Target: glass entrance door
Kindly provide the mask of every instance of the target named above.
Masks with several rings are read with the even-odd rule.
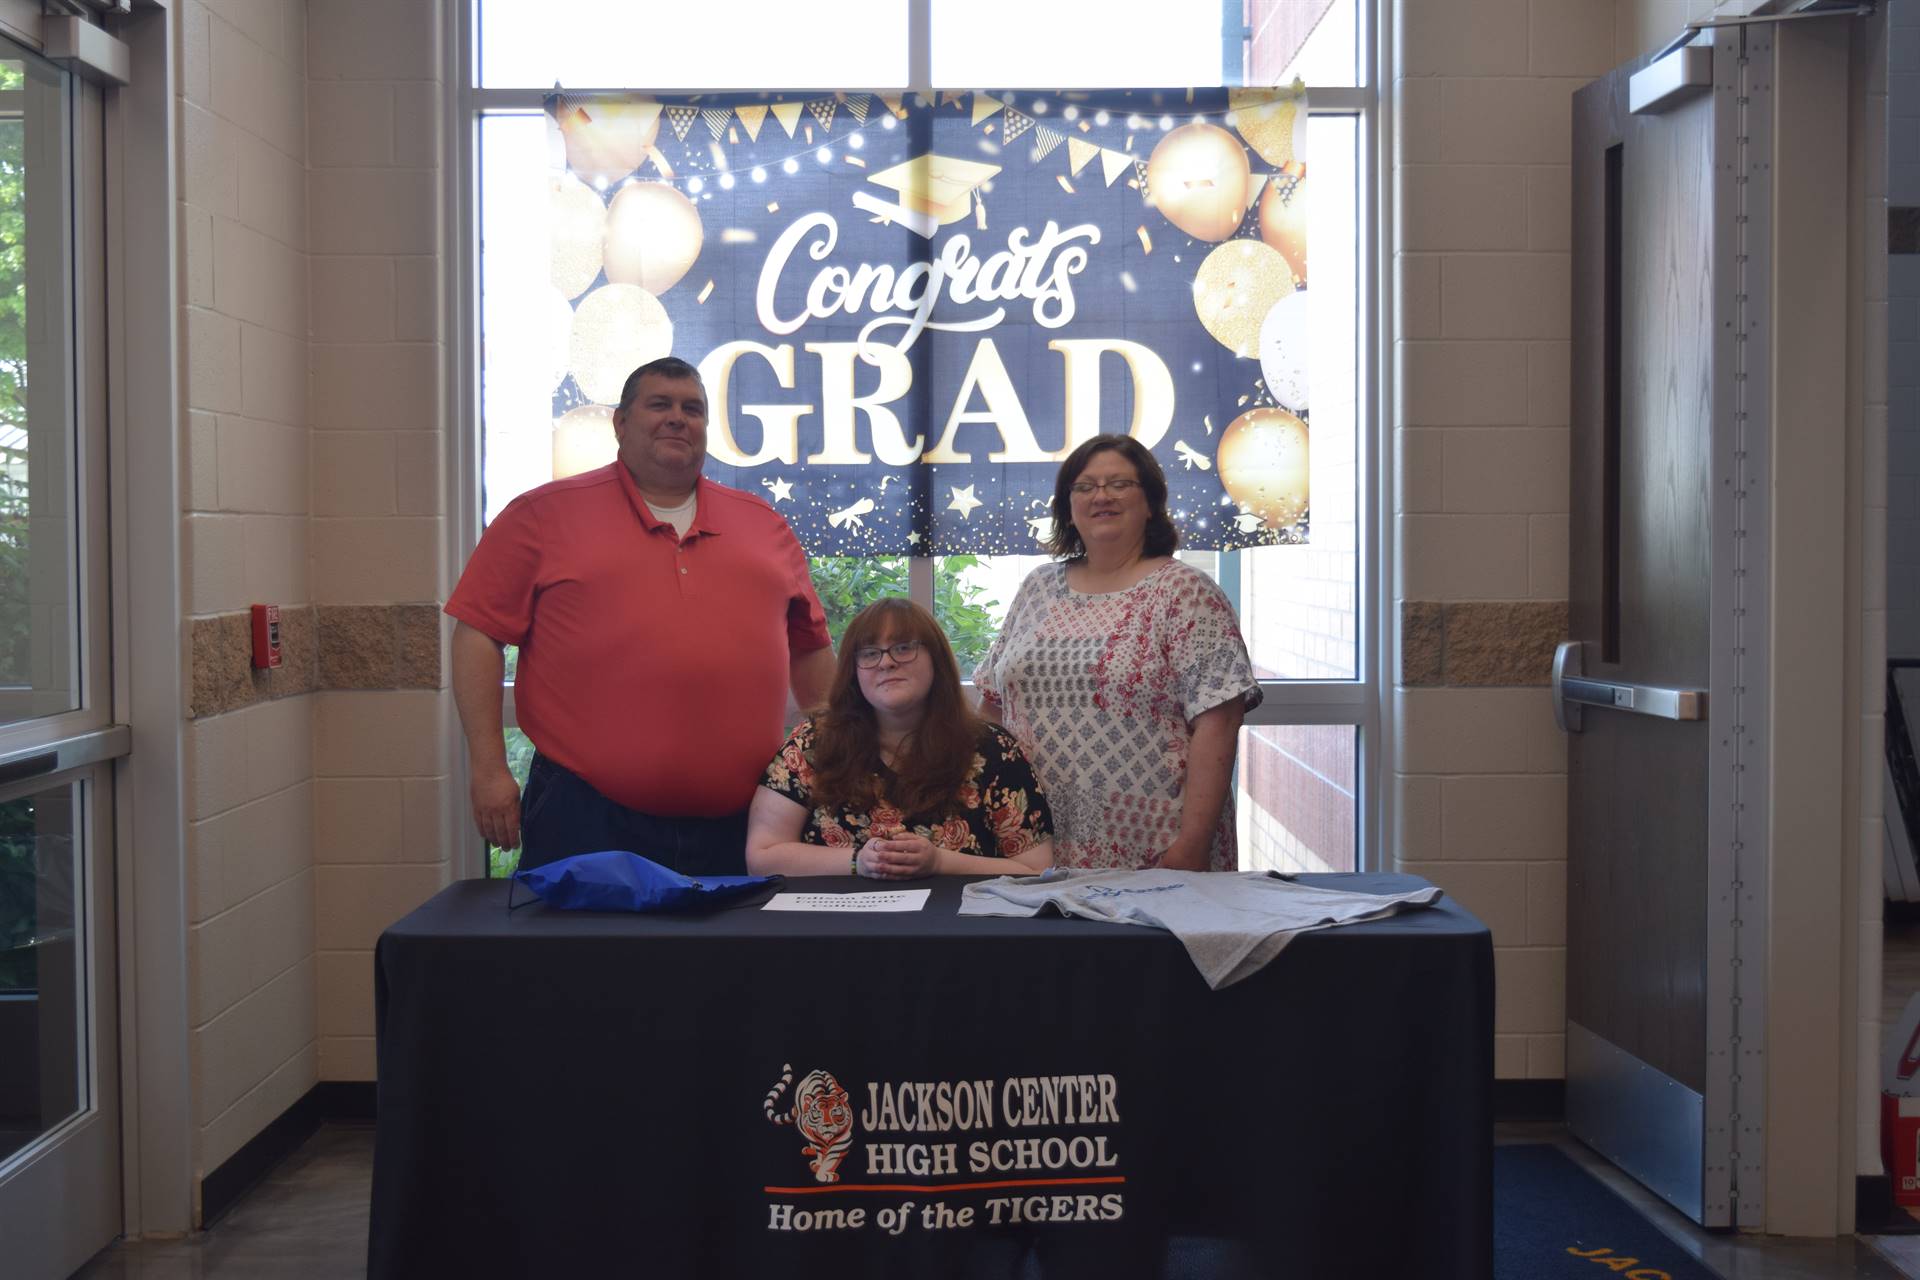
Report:
[[[0,37],[0,1243],[0,1272],[27,1280],[66,1277],[118,1234],[122,1220],[112,761],[127,752],[128,731],[113,724],[108,627],[108,511],[104,379],[103,115],[100,91],[26,46]],[[0,30],[32,34],[9,21]]]

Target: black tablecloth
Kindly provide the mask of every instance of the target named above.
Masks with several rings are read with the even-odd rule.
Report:
[[[1298,937],[1268,968],[1225,990],[1210,992],[1176,939],[1156,930],[1075,920],[958,917],[960,880],[936,880],[925,911],[897,915],[783,914],[748,905],[693,918],[507,910],[505,883],[458,882],[388,930],[378,944],[379,1115],[369,1258],[372,1277],[462,1276],[1258,1275],[1486,1278],[1491,1268],[1492,957],[1487,929],[1454,903]],[[1327,886],[1386,893],[1420,887],[1412,876],[1304,876]],[[787,891],[875,891],[873,882],[827,878],[789,881]],[[791,1122],[826,1109],[824,1158]]]

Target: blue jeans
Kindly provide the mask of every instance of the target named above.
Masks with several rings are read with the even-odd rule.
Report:
[[[527,869],[576,854],[606,850],[628,850],[687,875],[745,875],[746,813],[717,818],[673,818],[644,814],[606,798],[576,774],[535,753],[521,801],[521,851],[519,869]]]

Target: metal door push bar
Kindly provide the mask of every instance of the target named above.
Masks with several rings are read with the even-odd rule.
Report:
[[[1557,724],[1565,732],[1581,732],[1584,708],[1597,707],[1679,721],[1705,720],[1707,697],[1706,690],[1667,687],[1598,679],[1583,675],[1583,642],[1569,641],[1559,644],[1552,665],[1552,701]]]

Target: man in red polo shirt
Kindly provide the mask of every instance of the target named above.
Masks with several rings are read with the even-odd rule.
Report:
[[[703,478],[707,401],[698,372],[684,361],[668,356],[633,371],[614,416],[619,460],[603,469],[543,485],[515,499],[490,524],[445,609],[457,622],[452,643],[454,694],[469,748],[474,816],[483,836],[502,848],[522,847],[523,869],[581,852],[626,848],[692,875],[744,872],[745,811],[764,768],[782,742],[787,690],[803,708],[819,703],[835,670],[829,635],[802,549],[786,522],[761,499]],[[503,645],[519,645],[514,693],[518,722],[537,748],[524,798],[507,768],[502,731]]]

